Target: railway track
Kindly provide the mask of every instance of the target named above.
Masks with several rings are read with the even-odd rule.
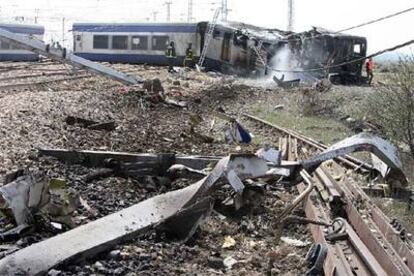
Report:
[[[304,201],[305,212],[308,219],[317,220],[333,223],[332,227],[322,227],[318,225],[311,225],[310,228],[314,241],[326,250],[326,257],[323,265],[319,264],[325,275],[414,275],[414,259],[413,242],[402,226],[394,220],[390,220],[371,200],[353,178],[347,174],[345,167],[364,168],[358,172],[364,172],[370,169],[369,165],[357,159],[348,156],[328,163],[324,163],[312,176],[306,173],[302,175],[304,182],[296,187],[300,193],[306,193],[308,188],[312,188],[312,192]],[[248,114],[243,114],[244,118],[253,122],[258,125],[265,126],[279,135],[279,147],[285,160],[292,161],[305,159],[312,153],[324,150],[326,146],[308,137],[270,123]]]

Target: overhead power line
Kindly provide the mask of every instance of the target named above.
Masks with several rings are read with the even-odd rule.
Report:
[[[349,27],[336,31],[332,32],[333,34],[337,34],[341,33],[355,29],[365,26],[380,22],[381,21],[385,20],[404,14],[409,12],[414,11],[414,7],[412,7],[407,9],[391,14],[372,20]],[[320,35],[315,35],[310,37],[298,38],[293,38],[282,40],[285,41],[302,41],[310,39],[312,39],[323,36],[325,34],[318,34]]]
[[[406,9],[389,15],[376,19],[370,21],[354,26],[337,31],[337,33],[343,32],[351,30],[362,27],[368,25],[376,23],[390,18],[398,16],[405,13],[410,12],[414,10],[414,6],[410,8]]]

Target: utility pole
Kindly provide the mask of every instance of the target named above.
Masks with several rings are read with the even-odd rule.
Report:
[[[222,21],[227,21],[228,15],[228,10],[229,12],[228,5],[228,1],[226,0],[222,0],[221,3],[221,9]]]
[[[152,11],[153,18],[153,22],[156,22],[157,21],[157,17],[158,11],[154,11],[153,13]]]
[[[167,7],[167,22],[170,22],[171,20],[171,9],[172,1],[167,1],[164,3]]]
[[[63,17],[62,20],[62,47],[64,47],[65,39],[65,17]]]
[[[294,0],[288,0],[288,25],[287,27],[288,31],[293,31],[294,29]]]
[[[187,21],[188,23],[192,22],[193,18],[193,0],[188,0],[188,6]]]
[[[38,23],[39,13],[40,10],[39,9],[35,9],[35,18],[34,23],[37,24]]]

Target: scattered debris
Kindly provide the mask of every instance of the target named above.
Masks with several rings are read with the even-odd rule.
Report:
[[[222,247],[223,249],[227,249],[232,248],[236,245],[236,241],[230,236],[226,236],[224,239],[224,241]]]
[[[170,105],[171,105],[182,108],[187,108],[188,106],[188,102],[184,101],[177,101],[177,100],[166,97],[164,100],[164,102]]]
[[[386,176],[388,179],[393,180],[392,184],[398,187],[399,185],[406,186],[408,181],[402,169],[402,165],[397,148],[388,142],[380,138],[369,133],[360,133],[360,134],[347,138],[333,145],[322,153],[302,163],[305,169],[310,172],[314,171],[323,161],[336,158],[336,157],[358,151],[369,151],[373,153],[389,167]],[[381,172],[384,169],[380,169]]]
[[[87,128],[93,130],[102,130],[111,131],[115,130],[116,126],[115,122],[113,121],[101,123],[90,120],[77,117],[69,116],[65,120],[68,125],[78,125],[84,128]]]
[[[311,244],[311,242],[305,242],[295,239],[288,237],[281,237],[281,240],[287,244],[290,245],[297,247],[305,247]]]
[[[281,152],[272,148],[264,147],[266,148],[259,149],[256,153],[257,156],[269,162],[271,162],[276,165],[280,165],[282,156],[281,157]]]
[[[273,76],[273,80],[276,82],[279,87],[287,89],[287,88],[291,88],[296,87],[300,85],[300,79],[296,79],[287,81],[284,80],[285,76],[286,75],[281,75],[283,76],[279,79],[275,76]]]
[[[281,105],[277,105],[272,109],[275,111],[279,110],[283,110],[284,109],[284,105],[280,104]]]
[[[225,141],[228,143],[244,143],[249,144],[252,140],[252,138],[249,132],[242,127],[238,122],[234,120],[225,130]]]
[[[231,270],[232,269],[234,265],[238,263],[238,261],[231,256],[226,257],[223,261],[223,263],[224,265],[227,270]]]
[[[308,263],[309,269],[306,275],[318,275],[324,272],[324,265],[328,250],[326,246],[322,244],[313,244],[311,248],[309,250],[307,254],[306,259]]]
[[[38,210],[46,204],[49,200],[47,185],[41,181],[36,181],[32,176],[21,176],[12,182],[0,187],[0,211],[9,215],[11,213],[17,225],[21,225],[30,224],[32,221],[32,210]]]

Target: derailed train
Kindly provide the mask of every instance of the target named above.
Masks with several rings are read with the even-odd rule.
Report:
[[[247,74],[263,74],[280,69],[287,71],[304,71],[317,77],[336,76],[342,79],[360,79],[367,48],[366,38],[329,32],[325,30],[315,28],[311,31],[300,33],[285,32],[277,29],[267,29],[236,22],[216,24],[208,49],[204,65],[209,70],[214,70],[228,73]],[[169,42],[174,41],[177,55],[174,65],[182,65],[185,57],[186,49],[191,46],[196,59],[200,56],[205,43],[208,30],[208,21],[197,23],[158,23],[112,24],[77,23],[73,24],[73,50],[76,55],[95,61],[117,62],[160,65],[167,65],[167,59],[165,53]],[[0,60],[38,60],[38,55],[15,47],[1,41],[0,48]],[[0,27],[15,33],[43,38],[44,28],[39,26],[1,24]],[[288,54],[283,54],[285,61],[280,61],[280,53],[288,50]],[[349,62],[358,59],[358,62]]]
[[[299,68],[319,77],[323,77],[328,74],[344,77],[360,78],[364,61],[353,62],[343,65],[339,65],[366,56],[367,43],[365,38],[334,33],[315,28],[309,32],[299,33],[286,32],[275,29],[267,29],[241,23],[232,22],[216,25],[213,33],[213,37],[209,45],[204,66],[210,70],[245,74],[258,73],[265,73],[278,68],[277,55],[283,49],[289,48],[290,65],[294,71]],[[118,62],[160,65],[167,65],[167,60],[165,52],[170,41],[174,41],[177,54],[175,65],[182,65],[185,57],[185,51],[190,45],[196,57],[200,56],[205,42],[208,29],[208,21],[198,23],[168,23],[110,24],[77,23],[73,25],[74,44],[73,48],[76,55],[95,61]],[[327,66],[332,67],[326,71]]]
[[[0,38],[0,61],[35,61],[39,59],[39,55],[34,53],[27,50],[21,49]],[[43,40],[45,30],[43,26],[35,25],[11,24],[0,24],[0,28],[1,28],[14,33],[34,37],[40,40]]]

